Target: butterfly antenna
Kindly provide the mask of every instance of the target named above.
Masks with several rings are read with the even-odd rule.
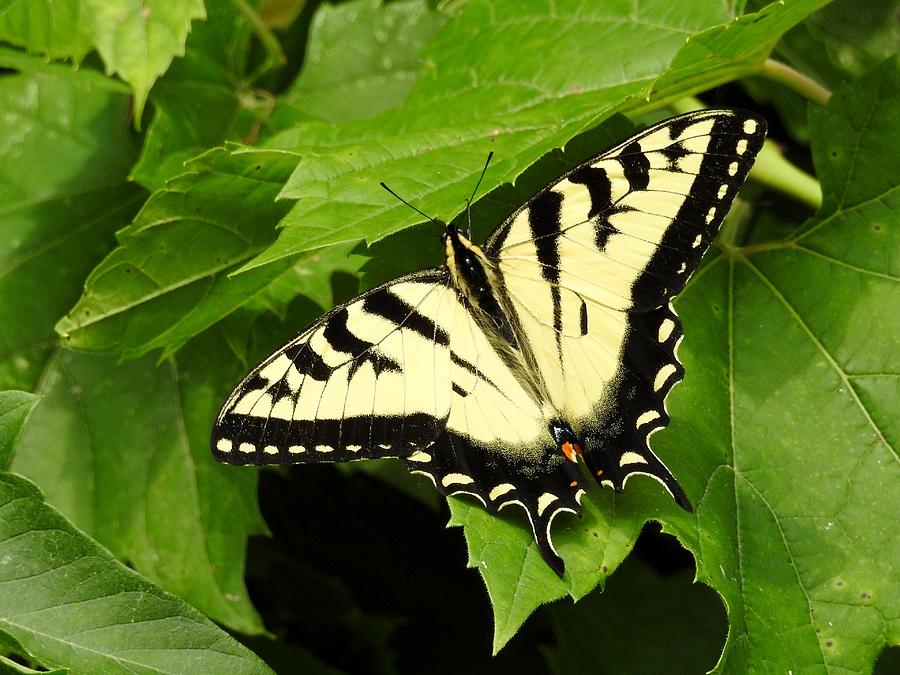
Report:
[[[380,186],[401,202],[424,217],[430,222],[435,222],[435,219],[429,216],[419,209],[401,197],[385,184],[384,182],[380,182]]]
[[[468,236],[471,242],[472,236],[471,203],[475,196],[493,156],[493,151],[490,151],[487,157],[485,164],[471,196],[466,202],[466,207],[468,222]]]

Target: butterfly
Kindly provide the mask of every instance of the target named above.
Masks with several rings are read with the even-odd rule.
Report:
[[[722,109],[687,113],[656,124],[582,164],[540,191],[501,223],[480,247],[454,225],[444,225],[445,265],[403,276],[366,292],[327,313],[253,369],[233,391],[217,416],[210,441],[217,460],[234,464],[286,464],[398,457],[411,472],[426,475],[443,495],[470,494],[492,513],[512,504],[524,509],[543,559],[561,577],[565,567],[551,540],[551,523],[560,512],[580,513],[589,473],[602,486],[621,491],[631,475],[642,474],[658,480],[679,505],[690,512],[691,502],[674,476],[649,447],[649,435],[669,424],[665,398],[685,373],[675,353],[684,333],[670,301],[685,285],[711,243],[763,143],[767,126],[762,118],[746,111]]]

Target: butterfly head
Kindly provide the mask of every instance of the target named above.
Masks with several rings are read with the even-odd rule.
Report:
[[[448,267],[452,269],[460,263],[465,264],[465,261],[473,257],[483,258],[483,255],[479,248],[472,243],[453,223],[445,225],[443,237]]]

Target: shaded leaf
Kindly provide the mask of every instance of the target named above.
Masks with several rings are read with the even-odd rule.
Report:
[[[226,625],[249,634],[263,629],[245,591],[242,575],[247,535],[265,532],[255,501],[256,472],[235,472],[212,461],[208,448],[208,431],[221,401],[240,374],[241,366],[215,336],[203,336],[185,350],[184,362],[169,362],[157,367],[147,358],[117,366],[112,358],[61,351],[48,367],[39,390],[42,399],[21,436],[12,468],[45,486],[50,503],[134,568]]]
[[[30,482],[14,474],[0,473],[0,557],[5,563],[0,569],[0,628],[13,637],[33,656],[48,666],[66,666],[79,673],[194,672],[271,673],[257,657],[191,607],[148,582],[115,560],[108,552],[70,524],[58,511],[44,503],[38,489]]]
[[[322,4],[310,25],[310,40],[303,70],[280,101],[275,117],[295,121],[299,111],[329,122],[337,123],[373,117],[399,105],[412,87],[422,64],[418,57],[420,50],[447,21],[441,14],[431,11],[424,0],[403,0],[384,5],[381,0],[358,0],[337,5]],[[287,116],[282,106],[290,107],[291,113]]]
[[[0,195],[0,229],[5,234],[0,241],[0,316],[17,318],[0,324],[0,383],[4,387],[31,388],[57,338],[52,326],[78,298],[84,277],[115,243],[113,233],[131,219],[145,193],[127,182],[128,169],[136,154],[126,112],[129,102],[125,92],[93,72],[76,73],[69,67],[46,64],[35,58],[0,48],[0,65],[19,72],[0,77],[0,105],[6,123],[0,127]]]
[[[826,4],[831,0],[795,0],[791,2],[774,2],[765,6],[758,12],[737,17],[733,22],[712,28],[690,38],[672,61],[671,67],[654,82],[653,89],[661,97],[679,97],[688,93],[730,81],[755,71],[769,55],[781,36],[818,8]]]
[[[0,469],[5,470],[10,464],[15,444],[21,429],[36,403],[38,398],[30,393],[21,391],[1,391],[0,396]]]
[[[299,295],[305,296],[314,302],[324,311],[330,309],[338,300],[334,299],[332,279],[335,272],[354,276],[366,260],[366,256],[353,253],[355,246],[345,245],[326,248],[304,256],[279,276],[274,279],[259,293],[248,301],[245,306],[250,311],[270,311],[284,317],[287,306]]]
[[[900,23],[896,20],[899,3],[895,0],[872,0],[867,3],[865,12],[858,12],[858,5],[851,0],[835,0],[812,14],[802,23],[787,33],[775,49],[776,55],[787,60],[795,67],[829,88],[836,88],[847,79],[862,76],[883,60],[895,55],[900,37]]]
[[[627,673],[702,673],[710,670],[719,656],[726,632],[725,613],[720,601],[711,590],[701,585],[693,585],[689,570],[662,577],[644,563],[632,557],[613,576],[602,593],[596,592],[573,606],[565,602],[555,603],[547,608],[557,645],[543,649],[553,673],[560,675],[572,673],[593,673],[597,675]]]

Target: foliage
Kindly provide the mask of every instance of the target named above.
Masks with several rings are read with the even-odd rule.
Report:
[[[896,302],[900,263],[900,74],[896,30],[897,2],[876,0],[862,13],[851,0],[697,3],[686,0],[530,3],[496,0],[449,2],[354,0],[336,6],[295,1],[0,2],[0,327],[0,667],[19,673],[41,666],[74,672],[400,672],[547,669],[559,672],[693,671],[715,665],[718,672],[870,672],[883,647],[900,644],[896,522],[900,509],[900,372]],[[767,116],[773,135],[716,245],[676,303],[687,333],[680,352],[688,377],[669,399],[671,425],[652,444],[684,486],[697,510],[684,514],[653,483],[636,478],[620,496],[598,488],[586,497],[583,518],[559,518],[553,529],[568,572],[561,581],[544,565],[521,516],[492,517],[465,499],[444,508],[391,463],[345,471],[313,466],[282,474],[215,465],[207,446],[212,417],[243,371],[331,305],[397,274],[440,261],[436,233],[378,186],[382,180],[424,212],[448,220],[460,214],[490,149],[496,153],[471,214],[482,236],[547,178],[626,136],[630,128],[693,105],[694,94],[710,104],[756,107]],[[697,578],[721,597],[729,628],[716,624],[713,594],[688,585],[684,566],[668,577],[631,560],[599,591],[630,553],[647,521],[657,521],[693,556]],[[642,558],[681,561],[677,552],[645,554],[664,535],[643,536]],[[792,163],[814,172],[822,192],[802,190]],[[491,600],[465,570],[460,531]],[[493,609],[493,646],[485,620]]]

